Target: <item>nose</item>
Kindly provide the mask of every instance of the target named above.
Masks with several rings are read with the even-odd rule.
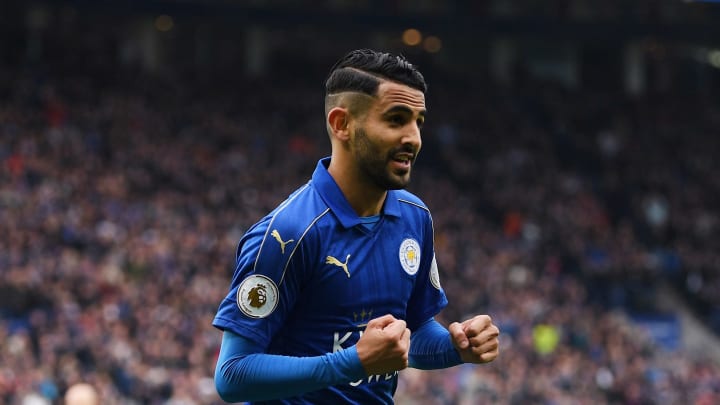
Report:
[[[403,145],[408,144],[413,146],[415,150],[419,150],[422,144],[420,127],[415,123],[408,125],[408,129],[404,135],[402,141]]]

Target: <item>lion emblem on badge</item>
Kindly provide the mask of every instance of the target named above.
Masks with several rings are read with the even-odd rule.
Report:
[[[263,318],[271,314],[276,308],[279,300],[278,287],[269,277],[259,274],[255,274],[247,277],[239,286],[237,292],[237,304],[242,313],[252,318]]]
[[[248,295],[249,305],[255,308],[261,308],[267,301],[267,286],[264,284],[259,284],[249,290]]]

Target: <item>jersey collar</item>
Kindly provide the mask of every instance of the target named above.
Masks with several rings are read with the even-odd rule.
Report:
[[[326,157],[319,161],[313,174],[311,182],[329,208],[330,208],[344,227],[349,228],[357,225],[361,223],[360,218],[352,208],[337,184],[327,170],[330,162],[330,157]],[[400,207],[396,191],[389,189],[382,211],[382,215],[400,217]]]

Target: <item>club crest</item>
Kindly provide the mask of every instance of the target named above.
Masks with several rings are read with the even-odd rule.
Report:
[[[410,275],[416,274],[419,268],[420,262],[420,246],[416,239],[408,238],[401,243],[399,250],[399,260],[404,271]]]

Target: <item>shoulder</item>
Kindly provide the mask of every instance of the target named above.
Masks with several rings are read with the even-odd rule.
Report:
[[[399,216],[408,220],[415,226],[432,226],[432,217],[428,206],[417,196],[405,190],[393,190],[388,196],[396,201],[392,202],[388,201],[388,206],[391,206],[390,211],[395,213]]]
[[[392,198],[396,198],[400,205],[401,209],[408,210],[418,210],[423,211],[429,214],[430,211],[426,204],[416,195],[406,190],[395,190],[392,194]]]
[[[308,183],[301,187],[293,193],[282,203],[267,216],[267,231],[273,238],[278,239],[278,233],[282,240],[293,239],[298,242],[306,232],[310,228],[328,213],[329,209],[313,187]]]
[[[245,235],[238,246],[237,253],[238,266],[250,266],[257,272],[268,275],[274,274],[273,278],[279,284],[282,280],[285,270],[300,247],[307,246],[307,239],[316,240],[314,236],[309,238],[306,236],[317,234],[310,232],[311,228],[328,213],[328,209],[317,196],[313,188],[306,184],[294,192],[284,201],[252,227]],[[309,245],[314,246],[315,242]]]

